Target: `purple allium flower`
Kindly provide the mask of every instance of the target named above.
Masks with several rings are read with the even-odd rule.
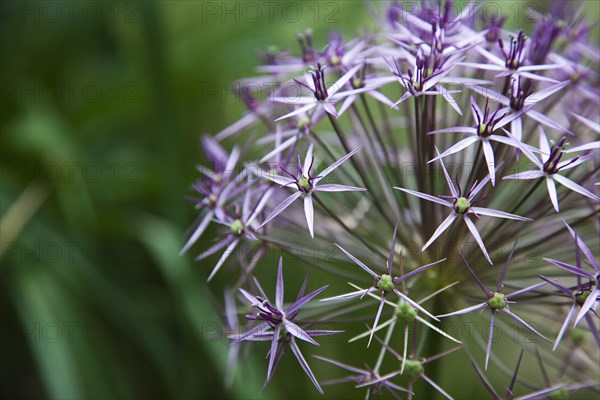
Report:
[[[547,278],[542,276],[543,280],[551,284],[565,294],[573,299],[573,303],[565,319],[560,331],[554,344],[553,351],[557,348],[568,326],[572,320],[578,307],[580,308],[573,325],[575,326],[579,323],[581,319],[585,318],[591,332],[600,347],[600,333],[597,329],[592,314],[600,318],[594,308],[600,299],[600,268],[588,246],[583,241],[579,239],[577,234],[569,225],[565,223],[575,242],[576,262],[576,266],[549,258],[544,258],[544,260],[575,275],[577,279],[577,286],[573,289],[567,287],[557,282],[553,282]],[[583,252],[587,259],[587,264],[592,267],[593,272],[586,271],[583,267],[581,259],[581,252]],[[582,278],[587,279],[587,282],[582,282]]]
[[[374,370],[365,365],[366,369],[361,369],[328,358],[317,356],[312,356],[318,359],[329,363],[339,367],[356,375],[349,376],[341,379],[337,379],[333,381],[329,381],[324,384],[330,384],[351,382],[355,383],[358,387],[365,387],[368,389],[367,398],[381,393],[381,389],[384,388],[395,398],[400,399],[394,391],[410,393],[408,390],[389,381],[393,377],[397,375],[397,373],[388,374],[381,376]]]
[[[476,123],[475,127],[456,127],[437,130],[429,132],[429,134],[450,133],[463,133],[468,136],[458,142],[438,156],[429,161],[429,163],[458,152],[469,147],[469,146],[480,141],[492,184],[495,185],[495,163],[494,152],[491,141],[493,141],[515,147],[517,147],[515,141],[509,138],[495,134],[495,132],[521,115],[526,109],[521,110],[517,113],[511,114],[502,113],[499,106],[493,113],[489,107],[487,99],[484,111],[482,111],[471,96],[471,105],[473,112],[473,116]],[[521,140],[518,136],[516,139]]]
[[[200,167],[201,179],[193,185],[198,218],[182,251],[189,250],[214,225],[210,247],[199,258],[219,254],[209,280],[227,264],[234,267],[227,286],[251,303],[250,330],[234,340],[229,361],[252,355],[238,351],[242,341],[269,342],[267,384],[288,347],[318,390],[319,371],[312,372],[300,351],[299,340],[316,344],[314,337],[338,332],[313,328],[325,324],[354,332],[349,340],[326,344],[332,358],[316,357],[351,372],[331,382],[352,382],[364,395],[421,398],[469,396],[460,390],[480,378],[494,399],[503,382],[456,359],[444,370],[428,362],[440,357],[447,340],[463,344],[461,352],[484,349],[486,370],[490,362],[512,379],[504,398],[561,398],[579,389],[597,396],[600,352],[598,254],[599,170],[600,49],[592,34],[595,21],[587,21],[587,5],[574,9],[557,1],[546,16],[527,5],[509,10],[536,21],[529,29],[492,4],[421,0],[372,2],[367,6],[378,20],[367,33],[354,35],[305,30],[290,38],[294,51],[267,49],[258,68],[259,76],[237,80],[234,89],[248,109],[239,121],[201,142],[211,167]],[[318,269],[320,279],[335,288],[348,281],[351,291],[307,304],[306,280],[295,303],[287,307],[283,303],[283,272],[279,267],[275,303],[269,301],[255,278],[274,273],[265,254],[295,255],[297,268]],[[492,338],[501,333],[518,340],[504,329],[523,328],[537,337],[552,335],[554,348],[538,340],[525,343],[523,355],[535,353],[543,366],[519,378],[515,369],[492,351]],[[460,330],[461,314],[486,309],[485,332],[468,341]],[[231,333],[239,308],[226,296],[224,327]],[[511,249],[500,272],[488,266],[505,250]],[[502,352],[519,354],[521,344],[503,343]],[[365,339],[368,346],[352,351],[348,342]],[[313,155],[334,163],[322,170]],[[251,246],[251,261],[239,256],[246,247]],[[419,359],[420,348],[438,357]],[[354,168],[337,168],[349,159]],[[496,180],[501,167],[509,176]],[[505,322],[500,314],[508,315],[516,324]],[[291,204],[301,198],[304,210]],[[510,282],[503,284],[510,263]],[[297,318],[301,306],[307,320]],[[569,221],[567,238],[562,219]],[[374,336],[383,344],[370,346]],[[441,389],[440,374],[448,374]],[[546,366],[557,378],[548,379]],[[357,264],[361,271],[339,259]],[[469,263],[461,256],[469,251]]]
[[[256,314],[246,316],[247,319],[258,321],[258,324],[234,340],[234,344],[244,341],[271,341],[267,378],[265,384],[265,388],[273,376],[274,371],[286,345],[289,345],[300,365],[321,394],[324,394],[310,368],[306,362],[297,344],[296,338],[318,346],[320,345],[310,336],[320,336],[340,333],[344,331],[318,330],[304,330],[294,322],[301,308],[328,287],[322,287],[304,296],[309,276],[305,280],[295,302],[284,309],[284,287],[282,267],[283,257],[279,261],[275,299],[275,305],[271,303],[256,279],[253,280],[260,294],[255,296],[243,289],[239,290],[253,308],[257,310]]]
[[[493,338],[494,324],[495,316],[501,312],[507,315],[521,325],[540,337],[548,341],[550,341],[530,325],[519,317],[510,311],[509,303],[512,303],[511,299],[523,294],[534,290],[546,285],[546,282],[540,283],[521,289],[509,294],[503,294],[504,284],[504,280],[515,251],[518,241],[516,241],[505,263],[504,267],[495,287],[495,291],[488,290],[474,272],[462,255],[460,255],[462,260],[479,287],[483,292],[486,297],[486,301],[454,312],[437,316],[443,318],[452,316],[461,315],[474,311],[489,308],[490,310],[490,321],[485,363],[485,368],[487,371]]]
[[[356,191],[363,191],[367,189],[357,187],[335,184],[319,184],[319,182],[336,169],[343,163],[358,151],[361,147],[358,147],[323,170],[320,175],[316,176],[311,175],[311,170],[314,163],[313,146],[311,143],[308,150],[302,168],[299,155],[298,157],[297,174],[293,174],[282,168],[288,177],[272,175],[268,173],[263,176],[284,187],[293,186],[297,191],[284,200],[275,208],[258,229],[261,228],[289,207],[298,198],[303,197],[304,201],[304,206],[306,219],[310,234],[314,239],[314,227],[313,223],[314,217],[313,198],[312,200],[313,192],[333,192]]]
[[[556,181],[571,190],[587,197],[599,203],[600,198],[579,184],[559,173],[573,168],[595,157],[591,154],[563,160],[563,155],[578,151],[584,151],[600,147],[598,142],[591,143],[568,150],[566,147],[566,137],[562,137],[558,143],[554,144],[549,142],[542,127],[540,127],[540,139],[539,144],[542,155],[541,159],[536,156],[527,148],[521,144],[515,142],[519,148],[539,169],[525,171],[503,177],[503,179],[534,180],[545,178],[548,192],[550,199],[555,210],[559,212],[558,196],[556,186]]]
[[[478,203],[483,199],[475,200],[474,198],[490,180],[490,175],[486,176],[480,183],[476,182],[468,193],[463,196],[460,188],[456,188],[449,176],[442,159],[440,163],[442,167],[446,181],[451,192],[451,196],[441,196],[442,198],[437,197],[424,193],[397,187],[394,188],[417,197],[439,204],[452,209],[452,213],[441,223],[432,236],[425,244],[421,250],[424,251],[445,231],[446,231],[457,218],[462,218],[485,256],[489,263],[494,265],[488,253],[481,237],[474,223],[471,219],[469,215],[473,215],[478,218],[482,215],[524,221],[531,221],[531,219],[497,210],[475,206]],[[502,162],[496,169],[496,171],[502,166]]]
[[[432,315],[422,307],[400,291],[396,286],[400,283],[409,278],[415,276],[429,268],[445,261],[445,258],[441,260],[422,266],[402,276],[393,277],[392,273],[395,250],[397,226],[396,226],[392,240],[389,257],[386,264],[386,273],[379,275],[349,253],[336,243],[335,245],[355,263],[375,279],[373,286],[368,289],[320,300],[323,301],[330,301],[354,298],[360,296],[361,298],[370,293],[375,292],[380,292],[380,303],[370,335],[367,348],[370,344],[374,333],[377,329],[377,325],[380,318],[387,295],[393,292],[394,293],[413,307],[428,316],[436,320],[438,319]]]

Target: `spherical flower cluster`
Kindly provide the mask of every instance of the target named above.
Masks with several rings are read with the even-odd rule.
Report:
[[[314,364],[333,364],[347,373],[335,382],[353,382],[357,398],[390,395],[395,398],[462,397],[442,387],[436,360],[461,352],[472,361],[464,372],[494,398],[563,398],[580,390],[584,396],[598,396],[600,341],[598,306],[600,297],[598,173],[599,169],[600,49],[588,39],[590,26],[577,10],[560,1],[545,15],[531,12],[536,22],[530,32],[506,29],[507,18],[482,18],[478,3],[469,3],[461,11],[450,2],[421,2],[406,9],[399,1],[377,9],[380,30],[346,40],[334,32],[320,47],[310,31],[297,34],[299,52],[269,53],[256,78],[241,81],[248,111],[239,121],[213,136],[203,136],[203,149],[214,168],[201,167],[199,180],[192,186],[199,217],[182,252],[197,252],[203,238],[211,243],[197,259],[220,255],[207,271],[208,281],[226,275],[226,316],[245,314],[248,322],[239,330],[227,329],[231,341],[230,374],[248,342],[267,342],[266,390],[286,349],[290,348],[300,368],[319,392],[323,393]],[[294,302],[284,303],[284,264],[327,273],[331,284],[306,294],[308,277]],[[340,347],[368,338],[361,368],[350,365],[356,359],[335,360],[321,356],[315,336],[333,335],[340,340],[326,344]],[[511,357],[493,352],[495,333],[514,329],[527,332],[537,340],[505,343]],[[520,361],[530,358],[541,363],[537,381],[519,378]],[[487,327],[468,341],[445,328],[476,323]],[[271,302],[258,281],[276,276],[275,302]],[[489,380],[490,369],[508,372],[507,383]],[[253,82],[274,82],[272,93],[258,93]],[[326,256],[313,250],[324,243],[332,245]],[[344,333],[365,327],[366,331],[347,339]],[[213,225],[218,238],[208,239],[206,232]],[[270,254],[281,252],[277,269]],[[326,288],[328,297],[317,299]],[[308,361],[302,354],[315,353]]]

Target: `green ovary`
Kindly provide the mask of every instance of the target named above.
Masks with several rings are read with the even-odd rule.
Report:
[[[382,274],[380,279],[377,282],[376,286],[381,290],[387,292],[392,292],[395,287],[391,276],[386,274]]]
[[[405,362],[404,373],[406,375],[411,379],[415,379],[419,377],[424,372],[424,368],[421,362],[414,360],[406,360]]]
[[[230,226],[230,232],[235,235],[240,235],[243,231],[244,227],[242,223],[239,219],[236,219]]]
[[[507,306],[507,302],[505,296],[502,294],[497,292],[493,294],[493,295],[488,301],[489,304],[492,309],[502,309],[506,307]]]
[[[467,211],[471,204],[470,203],[465,197],[460,197],[456,200],[455,207],[455,211],[458,213],[463,214]]]
[[[303,175],[298,181],[298,186],[308,191],[311,189],[310,184],[308,178]]]
[[[569,393],[567,389],[565,388],[561,388],[552,392],[551,392],[549,396],[551,400],[565,400],[569,398]]]
[[[416,309],[415,309],[408,303],[404,301],[400,301],[395,311],[395,314],[398,319],[405,322],[411,322],[415,320],[417,313]]]

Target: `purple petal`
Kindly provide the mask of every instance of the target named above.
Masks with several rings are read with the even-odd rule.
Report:
[[[356,264],[376,279],[379,279],[379,276],[368,267],[336,243],[333,243],[341,250],[345,253],[348,258],[349,258]]]
[[[567,328],[575,313],[577,305],[578,304],[574,303],[568,313],[565,319],[553,346],[552,351],[555,351],[559,344]]]
[[[234,340],[233,343],[238,343],[245,340],[249,340],[256,335],[262,333],[266,333],[264,332],[271,328],[270,327],[267,323],[263,323],[259,325],[254,327]]]
[[[182,249],[179,254],[181,255],[185,253],[200,237],[206,229],[215,214],[211,210],[204,215],[197,227]]]
[[[529,324],[513,313],[506,308],[503,308],[502,311],[520,324],[528,329],[535,334],[539,336],[545,340],[551,343],[553,343],[552,342],[532,327]]]
[[[297,300],[285,310],[286,315],[290,316],[294,314],[303,306],[323,291],[328,288],[328,284],[312,292],[307,295],[302,297]]]
[[[284,285],[282,269],[282,263],[283,259],[281,255],[279,262],[278,267],[278,269],[276,287],[276,296],[275,300],[276,304],[276,308],[281,311],[283,309],[284,289]]]
[[[434,158],[427,163],[430,163],[447,156],[458,152],[468,147],[476,142],[480,140],[479,136],[469,136],[463,139],[452,146],[441,154]]]
[[[394,288],[394,293],[395,293],[400,297],[407,302],[414,308],[431,318],[436,321],[439,321],[439,319],[430,313],[417,303],[401,292],[398,289]]]
[[[319,344],[307,334],[304,330],[294,323],[284,318],[283,323],[287,331],[292,335],[297,338],[310,343],[314,345],[319,346]]]
[[[313,239],[314,237],[314,210],[313,205],[312,198],[310,194],[309,194],[304,197],[304,206],[305,214],[310,234]]]
[[[269,360],[267,376],[267,381],[271,380],[274,370],[273,368],[277,353],[277,349],[280,336],[281,329],[281,325],[276,326],[274,331],[273,336],[269,353]]]
[[[542,258],[546,261],[558,267],[563,269],[580,276],[591,279],[595,279],[594,275],[591,273],[575,266],[559,261],[552,259],[546,258]]]
[[[553,176],[556,181],[573,191],[583,195],[597,202],[600,201],[600,198],[591,192],[580,185],[565,177],[555,174]]]
[[[237,239],[232,242],[229,245],[225,250],[223,254],[207,279],[207,282],[212,280],[212,279],[227,259],[233,252],[233,251],[238,244],[240,240],[238,239]]]
[[[383,307],[385,303],[385,295],[382,295],[379,307],[375,317],[375,320],[370,334],[369,339],[367,346],[368,347],[369,347],[378,324],[382,311]]]
[[[457,217],[457,216],[453,211],[440,225],[436,230],[432,236],[424,246],[422,249],[422,253],[424,251],[449,227]]]
[[[427,382],[435,389],[446,398],[450,400],[453,400],[453,398],[439,386],[432,380],[423,373],[420,374],[421,378],[422,378]]]
[[[355,191],[365,191],[368,189],[364,188],[356,187],[344,185],[334,184],[324,184],[322,185],[318,185],[314,187],[315,192],[316,191],[329,192],[334,192]]]
[[[291,195],[280,203],[265,220],[257,230],[259,230],[278,215],[291,205],[291,203],[301,196],[302,196],[302,192],[298,191]]]
[[[392,271],[395,252],[396,238],[398,224],[396,223],[394,230],[392,242],[390,249],[390,251],[387,263],[387,274],[390,275],[392,274]]]
[[[493,263],[486,249],[482,239],[475,225],[467,215],[463,215],[465,216],[463,218],[469,230],[475,239],[483,253],[486,258],[491,265],[493,265]]]
[[[519,290],[509,294],[505,295],[506,300],[507,299],[511,299],[520,295],[527,292],[534,290],[547,284],[547,282],[542,282]]]
[[[495,167],[494,152],[491,143],[487,140],[482,140],[482,144],[484,156],[486,161],[489,173],[490,178],[493,186],[495,186]]]
[[[427,194],[411,190],[398,187],[393,188],[412,195],[427,200],[437,203],[450,208],[454,208],[453,207],[452,203],[451,203],[446,200]]]
[[[313,355],[314,358],[327,362],[354,373],[360,374],[364,374],[364,375],[368,374],[368,371],[357,368],[354,367],[334,360],[327,358],[321,356]]]
[[[321,394],[324,394],[315,377],[300,351],[295,341],[293,339],[290,343],[291,349],[305,373],[306,373],[314,385]]]
[[[600,288],[596,287],[588,296],[581,308],[581,309],[578,314],[575,321],[574,326],[576,326],[579,322],[588,312],[592,307],[598,300],[598,296],[600,295]]]
[[[488,303],[484,302],[477,305],[468,307],[451,313],[436,316],[439,318],[442,318],[459,315],[465,314],[470,312],[484,308],[485,308]]]
[[[431,267],[443,262],[447,260],[447,258],[445,258],[435,262],[422,266],[398,278],[393,282],[396,283],[403,281],[416,275],[430,268]]]
[[[494,322],[495,317],[495,313],[492,309],[491,316],[490,325],[486,350],[485,366],[485,370],[487,370],[491,351],[491,348],[493,340]]]
[[[341,158],[333,163],[320,173],[319,175],[321,180],[337,168],[348,159],[358,151],[359,151],[362,146],[359,146],[346,155]]]
[[[470,209],[477,214],[500,218],[524,221],[533,221],[532,219],[501,211],[487,208],[477,207],[470,207]]]

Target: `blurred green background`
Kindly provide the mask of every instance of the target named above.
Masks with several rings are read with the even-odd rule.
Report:
[[[363,32],[376,26],[363,1],[270,3],[218,2],[167,1],[124,2],[102,1],[2,1],[0,34],[1,226],[0,346],[2,353],[0,395],[4,398],[257,398],[266,374],[265,350],[255,348],[230,393],[222,386],[227,354],[227,341],[214,336],[219,319],[217,308],[222,302],[219,283],[210,290],[205,281],[209,265],[193,262],[193,252],[181,258],[178,254],[188,229],[197,215],[184,197],[197,174],[193,166],[203,161],[198,139],[202,133],[215,133],[240,117],[245,106],[227,90],[235,80],[253,75],[259,51],[273,45],[296,52],[295,32],[312,26],[317,49],[325,44],[327,32],[333,28],[346,33]],[[264,396],[269,397],[313,397],[316,393],[293,360],[287,358]],[[310,359],[317,376],[339,376],[337,371]],[[520,9],[523,3],[510,2],[502,10],[510,15]],[[333,397],[359,393],[330,389]],[[449,385],[456,371],[441,383]]]

